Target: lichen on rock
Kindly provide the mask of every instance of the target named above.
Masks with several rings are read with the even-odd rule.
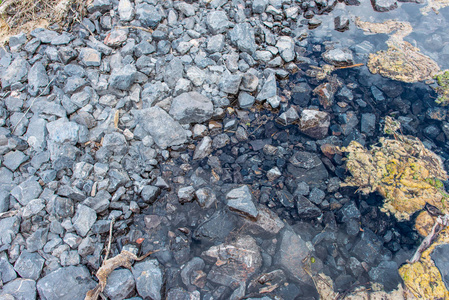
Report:
[[[427,14],[431,11],[433,11],[437,14],[438,14],[440,9],[445,7],[449,6],[449,0],[428,0],[426,6],[420,9],[421,13],[424,15],[429,15]]]
[[[434,88],[438,95],[436,102],[437,103],[442,105],[445,106],[449,104],[449,70],[445,70],[435,76],[435,78],[437,82],[437,87]]]
[[[422,209],[428,203],[438,208],[443,212],[447,212],[446,203],[447,196],[441,181],[447,179],[447,175],[443,167],[441,158],[426,148],[419,139],[395,133],[395,139],[379,138],[380,146],[373,146],[369,151],[355,140],[340,150],[347,153],[346,167],[352,175],[342,185],[358,187],[358,191],[366,194],[377,191],[385,198],[382,210],[393,215],[399,220],[408,220],[412,214]]]
[[[404,37],[410,34],[413,30],[412,26],[407,22],[388,20],[382,23],[364,22],[357,18],[356,25],[369,34],[380,34],[378,33],[388,34],[393,33],[386,42],[388,49],[379,51],[374,54],[370,54],[367,65],[371,73],[375,74],[379,74],[385,77],[405,82],[416,82],[431,79],[440,71],[438,64],[429,57],[421,53],[419,49],[404,41]]]

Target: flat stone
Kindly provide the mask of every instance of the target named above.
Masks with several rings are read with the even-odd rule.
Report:
[[[120,46],[127,41],[128,37],[128,30],[126,29],[114,29],[109,33],[108,33],[104,40],[104,44],[109,47],[118,47]]]
[[[9,282],[17,278],[17,275],[15,270],[13,266],[9,263],[8,258],[5,252],[0,253],[0,263],[1,275],[1,279],[4,284]]]
[[[77,123],[68,121],[67,119],[61,118],[57,120],[47,123],[46,127],[48,131],[48,138],[53,141],[59,144],[69,144],[74,145],[78,142],[80,126]]]
[[[383,247],[383,243],[378,236],[369,229],[365,228],[361,235],[359,240],[355,242],[354,246],[351,250],[351,252],[355,257],[361,261],[364,261],[371,264],[373,263]]]
[[[15,235],[19,232],[20,224],[20,220],[15,216],[12,217],[3,219],[0,220],[0,245],[3,246],[12,242],[15,237]]]
[[[39,61],[38,61],[31,67],[28,73],[28,86],[29,84],[28,91],[29,93],[34,96],[38,95],[39,92],[48,85],[49,79],[45,68],[43,64]]]
[[[302,151],[298,151],[292,155],[287,166],[288,172],[296,178],[299,182],[303,181],[308,184],[315,183],[328,178],[328,173],[324,165],[321,160],[316,154]]]
[[[170,115],[172,115],[174,119],[178,121],[182,124],[196,123],[200,123],[204,122],[208,120],[212,117],[213,111],[213,106],[212,101],[208,98],[197,92],[187,92],[189,93],[184,93],[174,98],[170,110]]]
[[[11,281],[3,286],[1,291],[0,298],[6,300],[36,300],[36,282],[31,279],[26,279],[18,278],[12,281]],[[8,295],[12,296],[14,298],[8,298]]]
[[[238,97],[239,107],[245,109],[243,108],[248,108],[252,107],[255,101],[255,97],[250,94],[246,92],[241,91]]]
[[[238,74],[234,75],[228,72],[225,72],[222,76],[219,84],[220,90],[226,93],[234,95],[238,93],[240,85],[242,79],[242,75]]]
[[[431,254],[431,257],[439,271],[441,275],[443,281],[447,290],[449,287],[449,255],[448,257],[449,251],[449,244],[442,244],[444,245],[439,245],[435,247],[435,248]]]
[[[5,88],[9,88],[12,84],[22,82],[26,77],[28,73],[28,70],[30,67],[29,63],[26,60],[19,56],[14,60],[2,74],[1,77],[2,88],[5,89]]]
[[[179,79],[183,78],[184,68],[183,63],[181,59],[177,58],[173,58],[167,65],[165,69],[164,76],[164,80],[170,88],[174,88],[176,85]]]
[[[230,209],[248,217],[252,218],[256,218],[258,214],[258,210],[254,204],[251,191],[247,185],[245,185],[239,188],[231,190],[226,196],[227,204]]]
[[[3,165],[5,166],[12,171],[13,171],[17,170],[19,166],[23,163],[28,160],[28,156],[26,156],[23,152],[19,151],[11,151],[4,155],[3,159]]]
[[[127,298],[132,295],[135,289],[135,281],[133,276],[130,270],[126,269],[119,269],[113,271],[108,277],[106,286],[104,292],[105,296],[109,297],[111,299],[115,300],[119,300]]]
[[[328,129],[330,125],[330,118],[328,113],[322,111],[312,110],[306,110],[308,109],[302,111],[301,116],[299,123],[300,130],[305,134],[313,138],[317,139],[321,139],[325,138],[328,134]]]
[[[76,211],[76,213],[72,220],[73,226],[76,231],[80,236],[85,237],[95,222],[97,218],[97,215],[95,211],[87,206],[86,206],[82,204],[78,204]]]
[[[193,236],[195,239],[207,242],[212,242],[221,241],[225,239],[230,233],[230,232],[236,228],[236,221],[237,217],[233,214],[225,210],[218,210],[209,218],[195,229]]]
[[[27,249],[30,252],[34,252],[42,249],[46,243],[47,241],[48,228],[39,228],[26,239],[26,243]]]
[[[267,234],[275,235],[276,234],[285,227],[284,222],[279,218],[277,214],[272,211],[268,208],[262,205],[258,206],[258,215],[255,221],[246,219],[244,220],[245,226],[251,233],[256,235]]]
[[[396,262],[392,261],[382,261],[379,265],[371,269],[369,272],[370,279],[375,282],[382,284],[386,292],[392,291],[392,290],[397,288],[398,284],[402,281],[398,272],[398,266]]]
[[[277,88],[275,74],[271,73],[268,77],[264,83],[262,88],[258,94],[256,98],[256,100],[261,101],[266,100],[273,97],[277,95]]]
[[[254,31],[252,27],[249,23],[240,23],[235,25],[235,26],[229,33],[230,39],[233,44],[237,46],[240,51],[246,52],[250,54],[254,54],[256,50],[255,36]]]
[[[31,253],[25,250],[21,253],[14,266],[14,268],[19,275],[23,278],[31,279],[36,280],[38,279],[42,270],[45,260],[39,254],[35,253]]]
[[[155,142],[159,147],[164,149],[171,146],[175,146],[183,144],[187,141],[187,137],[185,132],[181,125],[176,121],[165,111],[158,107],[153,107],[146,109],[142,110],[140,116],[141,116],[143,125],[146,130],[153,138]]]
[[[163,275],[157,260],[146,260],[146,261],[135,263],[132,269],[132,273],[134,277],[136,284],[136,288],[139,295],[143,298],[147,298],[157,300],[161,300],[161,291],[163,280]]]
[[[187,78],[196,86],[201,86],[206,78],[206,75],[204,71],[199,68],[195,66],[192,66],[187,69],[186,74]]]
[[[338,48],[334,49],[328,50],[322,54],[323,59],[328,63],[333,65],[337,67],[352,65],[354,64],[353,55],[351,50],[347,48]]]
[[[78,267],[70,266],[66,267],[60,268],[48,274],[37,282],[37,289],[41,298],[41,299],[54,300],[83,300],[89,290],[94,288],[96,284],[87,268],[83,266]]]

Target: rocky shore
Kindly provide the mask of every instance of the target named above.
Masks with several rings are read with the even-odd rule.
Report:
[[[101,267],[113,221],[111,257],[133,246],[141,254],[158,251],[145,260],[134,263],[131,269],[121,268],[110,273],[103,295],[109,299],[320,299],[315,277],[324,274],[332,279],[335,292],[349,293],[357,287],[377,283],[387,293],[401,285],[398,267],[412,256],[421,239],[409,222],[400,222],[380,211],[381,196],[355,194],[355,188],[340,188],[345,177],[344,156],[337,148],[356,140],[365,146],[378,140],[384,115],[393,115],[401,122],[404,133],[419,137],[427,147],[447,160],[449,131],[447,109],[435,104],[431,89],[423,84],[403,84],[370,74],[366,67],[337,69],[365,62],[374,45],[365,42],[348,47],[308,35],[322,23],[321,17],[328,14],[338,31],[346,31],[353,21],[343,15],[331,15],[332,10],[361,4],[357,1],[231,0],[194,1],[120,0],[95,0],[88,5],[88,15],[69,31],[54,26],[12,36],[7,46],[0,49],[1,94],[0,111],[0,271],[2,285],[0,299],[81,299],[97,285],[96,271]],[[398,7],[397,1],[372,1],[374,12],[390,11]],[[326,63],[338,68],[323,80],[315,74]],[[445,269],[442,251],[439,268]]]

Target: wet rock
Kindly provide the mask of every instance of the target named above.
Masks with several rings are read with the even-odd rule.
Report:
[[[338,31],[343,32],[349,29],[349,26],[350,22],[349,18],[342,16],[338,16],[334,18],[334,29]]]
[[[335,48],[337,49],[328,50],[322,54],[323,59],[330,64],[331,64],[337,67],[346,66],[354,64],[353,55],[351,50],[347,48]]]
[[[221,11],[213,11],[207,14],[206,23],[211,33],[215,35],[221,33],[225,32],[229,27],[230,23],[228,19],[227,14],[223,11],[219,10]]]
[[[212,142],[212,148],[214,149],[218,149],[222,148],[227,145],[230,141],[230,139],[229,137],[225,132],[214,137],[213,141]]]
[[[309,219],[315,218],[321,215],[322,213],[320,209],[314,204],[309,200],[303,196],[299,195],[295,197],[297,207],[297,211],[300,218],[304,218]]]
[[[312,89],[311,88],[306,82],[300,82],[292,87],[292,93],[293,103],[302,107],[306,107],[308,104],[311,98]]]
[[[195,257],[184,265],[180,273],[183,283],[191,290],[195,289],[195,286],[202,288],[206,282],[206,275],[203,271],[205,264],[204,260],[198,257]]]
[[[367,134],[367,136],[373,136],[376,128],[376,118],[375,114],[369,113],[365,113],[367,114],[362,114],[361,121],[361,132]]]
[[[137,73],[136,67],[133,65],[129,64],[121,68],[114,68],[109,78],[109,83],[110,87],[122,90],[129,90],[129,89],[136,79]]]
[[[132,269],[132,273],[134,277],[136,284],[136,288],[139,295],[143,298],[148,298],[156,300],[161,300],[161,291],[163,280],[163,275],[157,260],[146,260],[146,261],[135,263]]]
[[[162,12],[159,8],[152,5],[150,5],[146,3],[141,3],[136,6],[136,17],[141,23],[144,27],[156,28],[160,22],[161,22],[164,17]]]
[[[398,6],[396,0],[371,0],[371,3],[374,10],[380,12],[385,12],[393,10],[397,8]]]
[[[35,280],[18,278],[3,286],[2,293],[1,291],[0,297],[1,299],[10,300],[32,300],[36,299],[36,284]],[[8,295],[12,296],[14,298],[8,298]]]
[[[224,240],[235,227],[236,219],[235,215],[228,212],[224,210],[218,210],[209,218],[195,229],[193,236],[196,239],[208,241]]]
[[[160,194],[160,188],[155,186],[147,185],[143,187],[141,193],[140,193],[142,198],[144,202],[150,204],[154,203],[154,202]]]
[[[301,281],[306,283],[310,281],[310,276],[306,273],[305,269],[307,261],[303,261],[310,255],[310,251],[305,242],[300,236],[296,234],[292,231],[286,229],[282,234],[280,245],[276,256],[277,262],[285,271],[297,280]]]
[[[209,136],[205,136],[197,145],[195,149],[195,151],[193,157],[194,160],[202,159],[208,156],[212,151],[212,140]]]
[[[379,238],[379,237],[370,230],[365,228],[361,235],[360,239],[357,241],[351,251],[355,257],[361,261],[365,261],[368,263],[374,263],[379,252],[381,251],[383,242]]]
[[[308,109],[302,111],[300,120],[299,121],[299,125],[301,132],[313,138],[318,139],[322,139],[328,135],[328,131],[330,124],[330,118],[328,113],[322,111],[312,110],[306,110]]]
[[[118,10],[121,22],[122,21],[130,21],[133,19],[134,15],[134,9],[133,5],[130,0],[120,0],[118,7]]]
[[[195,194],[195,190],[193,186],[189,186],[187,187],[181,187],[178,191],[177,195],[178,195],[179,202],[182,203],[192,202]]]
[[[307,183],[315,183],[327,178],[328,174],[326,169],[319,157],[315,154],[307,152],[298,151],[290,158],[289,163],[287,167],[289,173],[293,175],[299,182],[303,181]]]
[[[435,247],[435,248],[431,254],[431,257],[439,271],[441,275],[443,282],[445,283],[446,289],[449,287],[449,261],[448,257],[449,249],[449,245],[447,244],[442,244],[444,245],[439,245]]]
[[[338,211],[337,216],[337,220],[340,222],[345,223],[352,219],[354,219],[358,220],[361,218],[361,214],[354,202],[350,202],[348,203],[347,203]]]
[[[239,188],[231,190],[226,196],[227,204],[230,209],[248,217],[252,218],[256,218],[258,214],[258,211],[255,205],[254,205],[251,191],[247,185],[245,185]]]
[[[274,167],[267,172],[267,176],[268,180],[272,182],[273,181],[279,178],[282,174],[279,169],[278,167]]]
[[[106,286],[104,292],[105,296],[109,297],[111,299],[123,299],[127,298],[132,295],[135,289],[135,281],[133,276],[130,270],[126,269],[119,269],[113,271],[108,277]]]
[[[392,261],[383,261],[376,267],[372,268],[369,272],[370,279],[375,282],[381,283],[384,287],[386,292],[388,292],[396,288],[401,281],[398,271],[398,266],[396,262]]]
[[[88,291],[96,286],[96,283],[91,279],[91,275],[87,268],[83,266],[78,267],[70,266],[57,269],[44,277],[37,282],[37,289],[41,298],[41,299],[56,300],[64,300],[83,299]]]
[[[179,123],[172,118],[167,112],[158,107],[150,107],[152,108],[145,109],[140,112],[140,116],[142,123],[144,127],[150,134],[153,138],[155,142],[159,147],[164,149],[171,146],[175,146],[180,145],[186,142],[187,138],[186,134],[184,130]]]
[[[14,60],[2,74],[1,77],[2,88],[5,89],[16,83],[19,83],[25,79],[28,73],[28,70],[30,67],[27,61],[21,57],[19,56]]]
[[[242,282],[244,282],[260,269],[262,262],[262,257],[260,253],[260,250],[254,238],[250,236],[240,236],[234,243],[228,244],[221,244],[217,246],[214,246],[201,254],[206,259],[217,259],[221,264],[215,264],[207,275],[207,279],[215,283],[226,286],[231,287],[238,285]],[[234,249],[231,251],[228,249]]]
[[[299,116],[295,108],[291,107],[287,110],[288,111],[283,112],[280,116],[276,118],[276,121],[281,124],[285,126],[289,125],[295,122],[299,119]]]
[[[174,98],[170,110],[170,115],[172,115],[174,119],[178,121],[182,124],[195,123],[201,123],[206,121],[210,119],[213,113],[213,106],[212,101],[208,98],[202,95],[197,92],[187,92],[189,93],[184,93]]]
[[[229,32],[229,36],[232,43],[237,46],[240,51],[249,53],[251,55],[255,53],[256,47],[254,31],[249,23],[240,23],[235,25],[235,27]]]
[[[82,48],[79,55],[79,58],[83,64],[87,67],[96,67],[100,66],[101,62],[101,53],[98,51],[94,49],[90,48]]]
[[[288,63],[289,62],[293,61],[295,58],[295,47],[294,49],[295,44],[293,39],[291,37],[287,36],[281,36],[277,42],[276,45],[277,49],[278,48],[280,55],[284,61]]]
[[[248,71],[244,74],[243,74],[241,83],[240,88],[240,90],[249,92],[253,92],[257,89],[259,81],[258,77]]]
[[[258,208],[258,215],[256,220],[252,220],[244,219],[245,225],[249,232],[256,235],[263,234],[276,234],[283,229],[285,225],[283,221],[278,217],[278,215],[266,207],[260,205]]]
[[[73,224],[73,226],[76,231],[80,236],[85,237],[95,222],[97,218],[97,215],[95,211],[87,206],[86,206],[82,204],[78,204],[76,211],[76,213],[72,220]]]
[[[199,188],[195,193],[196,199],[200,207],[207,208],[211,207],[217,200],[215,194],[212,189],[208,188]]]

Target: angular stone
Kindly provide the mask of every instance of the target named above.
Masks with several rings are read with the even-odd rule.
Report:
[[[330,125],[330,117],[328,113],[322,111],[312,110],[302,110],[301,117],[299,123],[300,130],[305,134],[313,138],[317,139],[321,139],[325,138],[328,134],[328,129]]]
[[[2,88],[4,89],[9,88],[12,84],[21,82],[25,79],[28,73],[28,68],[29,70],[30,66],[27,61],[20,56],[18,56],[8,67],[2,74],[1,77]]]
[[[164,80],[166,83],[170,88],[174,88],[179,79],[183,77],[184,68],[182,60],[178,58],[173,58],[167,65],[165,69],[164,78]]]
[[[96,283],[92,278],[90,273],[85,266],[76,267],[72,266],[60,268],[48,274],[37,282],[37,289],[41,298],[41,299],[54,300],[81,300],[85,298],[87,292],[95,287]]]
[[[61,118],[57,120],[47,123],[46,127],[48,131],[48,138],[53,141],[60,144],[69,144],[74,145],[78,142],[80,126],[77,123],[68,121],[67,119]]]
[[[205,268],[205,264],[204,260],[198,257],[194,257],[182,267],[181,273],[180,274],[183,282],[190,290],[190,287],[194,288],[194,286],[198,286],[201,280],[205,283],[205,273],[201,271]]]
[[[245,92],[240,92],[238,97],[239,107],[242,108],[248,108],[252,107],[255,101],[255,97]]]
[[[126,269],[119,269],[114,271],[107,277],[107,284],[104,291],[105,296],[106,296],[113,300],[119,300],[127,298],[132,295],[135,289],[135,281],[133,276],[130,270]]]
[[[187,187],[182,187],[178,190],[178,194],[177,192],[179,202],[182,203],[192,202],[195,194],[195,190],[193,186],[189,186]]]
[[[46,243],[47,241],[48,228],[40,228],[37,230],[26,239],[26,243],[27,249],[30,252],[34,252],[42,249]]]
[[[196,123],[200,123],[204,122],[208,120],[212,117],[213,111],[213,106],[212,101],[208,98],[202,95],[197,92],[187,92],[189,93],[184,93],[174,98],[170,110],[170,115],[172,115],[174,119],[178,121],[182,124]]]
[[[277,261],[286,272],[299,281],[307,283],[310,282],[310,278],[308,274],[305,270],[306,269],[308,262],[304,260],[307,259],[310,254],[310,251],[305,242],[301,237],[292,231],[286,229],[282,234],[279,250],[276,256]]]
[[[118,10],[121,22],[122,21],[130,21],[133,19],[134,15],[134,9],[133,5],[130,0],[120,0],[118,7]]]
[[[284,222],[279,218],[277,214],[272,211],[268,208],[262,205],[258,206],[258,215],[255,221],[246,219],[244,220],[245,226],[251,233],[256,235],[265,234],[271,234],[273,235],[278,233],[281,229],[285,227]]]
[[[265,12],[266,9],[269,2],[269,0],[255,0],[253,1],[252,2],[252,7],[253,13],[261,14]]]
[[[175,146],[183,144],[187,141],[187,137],[185,132],[181,125],[176,121],[167,113],[159,107],[153,107],[146,109],[142,110],[140,115],[145,129],[153,138],[155,142],[160,148],[164,149],[171,146]]]
[[[217,200],[214,192],[209,188],[199,188],[195,193],[196,199],[200,207],[204,208],[208,208],[212,206]]]
[[[295,45],[294,41],[291,37],[287,36],[281,36],[277,42],[276,45],[277,49],[278,48],[280,55],[285,62],[290,62],[294,60],[296,55],[295,52]]]
[[[206,78],[206,75],[204,71],[195,66],[192,66],[188,68],[186,74],[187,78],[196,86],[201,86]]]
[[[214,246],[202,253],[202,256],[211,259],[215,259],[221,264],[215,264],[207,275],[207,279],[217,284],[218,284],[230,287],[238,285],[243,282],[245,282],[255,273],[259,270],[262,265],[262,257],[260,253],[260,250],[254,238],[250,236],[239,236],[235,242],[230,244],[221,244],[217,246]]]
[[[97,215],[95,211],[87,206],[86,206],[82,204],[78,204],[76,211],[76,213],[72,220],[73,226],[76,231],[80,236],[85,237],[95,222],[97,218]]]
[[[137,18],[141,23],[144,27],[156,28],[160,22],[161,22],[164,17],[161,11],[158,7],[153,6],[146,3],[141,3],[136,6],[136,16]]]
[[[28,204],[32,199],[37,199],[42,191],[42,186],[37,182],[35,177],[32,177],[27,180],[23,182],[22,183],[11,190],[11,194],[20,204],[24,206]]]
[[[256,98],[256,100],[261,101],[266,100],[273,97],[277,95],[277,88],[275,74],[271,73],[268,77],[264,83],[262,88],[258,94]]]
[[[94,49],[90,48],[82,48],[80,52],[79,57],[82,63],[87,67],[96,67],[100,66],[101,62],[101,53],[98,51]]]
[[[337,67],[352,65],[354,64],[353,55],[351,50],[347,48],[338,48],[334,49],[328,50],[322,54],[323,59],[328,63],[333,65]]]
[[[431,257],[439,271],[441,275],[443,281],[447,290],[449,287],[449,255],[448,257],[449,251],[449,244],[443,244],[435,247],[435,248],[431,254]]]
[[[368,228],[364,228],[364,230],[361,235],[359,240],[356,242],[351,250],[352,254],[361,261],[364,261],[371,264],[375,262],[376,258],[383,247],[383,243],[381,239],[374,233]]]
[[[291,107],[286,111],[284,112],[277,118],[276,119],[277,122],[280,123],[285,126],[289,125],[295,122],[299,119],[299,116],[295,108]]]
[[[156,200],[160,193],[160,188],[159,188],[155,186],[148,185],[144,186],[141,192],[141,196],[144,202],[147,203],[151,204]]]
[[[244,74],[243,75],[241,83],[240,88],[242,91],[253,92],[257,89],[259,81],[258,77],[255,75],[249,72],[248,72]]]
[[[138,294],[143,298],[147,298],[155,300],[161,300],[161,291],[163,280],[163,275],[157,260],[146,260],[146,261],[135,263],[132,269],[132,273],[134,277]]]
[[[18,278],[3,286],[0,296],[1,299],[8,300],[36,300],[36,284],[35,280]],[[8,298],[8,295],[14,297],[12,298]]]
[[[5,166],[12,171],[14,171],[23,163],[28,160],[28,156],[27,156],[20,151],[11,151],[4,155],[3,159],[3,165]]]
[[[397,288],[398,284],[402,281],[399,275],[398,270],[398,266],[396,262],[392,261],[382,261],[379,265],[371,269],[369,272],[370,279],[375,282],[382,284],[384,288],[387,292],[391,291]]]
[[[321,210],[314,204],[309,200],[303,196],[301,195],[297,195],[299,196],[295,197],[297,208],[298,214],[300,218],[312,219],[318,217],[322,214]]]
[[[118,89],[127,91],[129,89],[136,79],[137,75],[137,71],[135,66],[130,64],[126,65],[122,68],[114,68],[109,78],[109,85],[110,87]]]
[[[226,93],[230,94],[234,94],[234,95],[238,93],[240,85],[242,79],[242,75],[238,74],[234,75],[228,72],[225,72],[222,76],[219,84],[220,90]]]
[[[206,23],[211,33],[215,35],[221,33],[225,32],[228,28],[230,24],[226,13],[225,12],[220,10],[221,11],[215,11],[209,12],[206,19]]]
[[[36,96],[42,89],[43,88],[47,86],[49,81],[46,70],[43,64],[39,61],[38,60],[31,68],[28,73],[28,84],[29,86],[28,91],[31,95]]]
[[[374,10],[378,12],[385,12],[393,10],[397,8],[398,6],[396,0],[371,0],[371,3]]]
[[[318,182],[328,178],[328,173],[324,165],[321,160],[316,154],[302,151],[297,151],[299,152],[294,153],[290,159],[287,168],[288,172],[293,176],[300,182],[303,181],[309,184]]]
[[[36,280],[38,279],[42,270],[45,261],[39,254],[35,253],[31,253],[25,250],[21,253],[14,266],[14,268],[21,277],[24,278]]]
[[[3,219],[0,220],[0,246],[3,246],[12,242],[19,230],[20,226],[20,220],[15,216],[12,217]]]
[[[232,43],[237,46],[240,51],[246,52],[250,54],[254,54],[256,50],[255,36],[254,31],[252,27],[249,23],[240,23],[235,25],[235,26],[229,33],[230,38]]]
[[[247,185],[245,185],[239,188],[231,190],[226,196],[227,202],[228,207],[232,210],[251,218],[256,218],[258,214],[258,210],[254,204],[251,191]]]
[[[218,210],[209,218],[195,229],[193,236],[196,239],[203,241],[211,242],[220,241],[224,240],[230,233],[230,232],[236,228],[236,221],[237,217],[233,214],[225,210]]]

